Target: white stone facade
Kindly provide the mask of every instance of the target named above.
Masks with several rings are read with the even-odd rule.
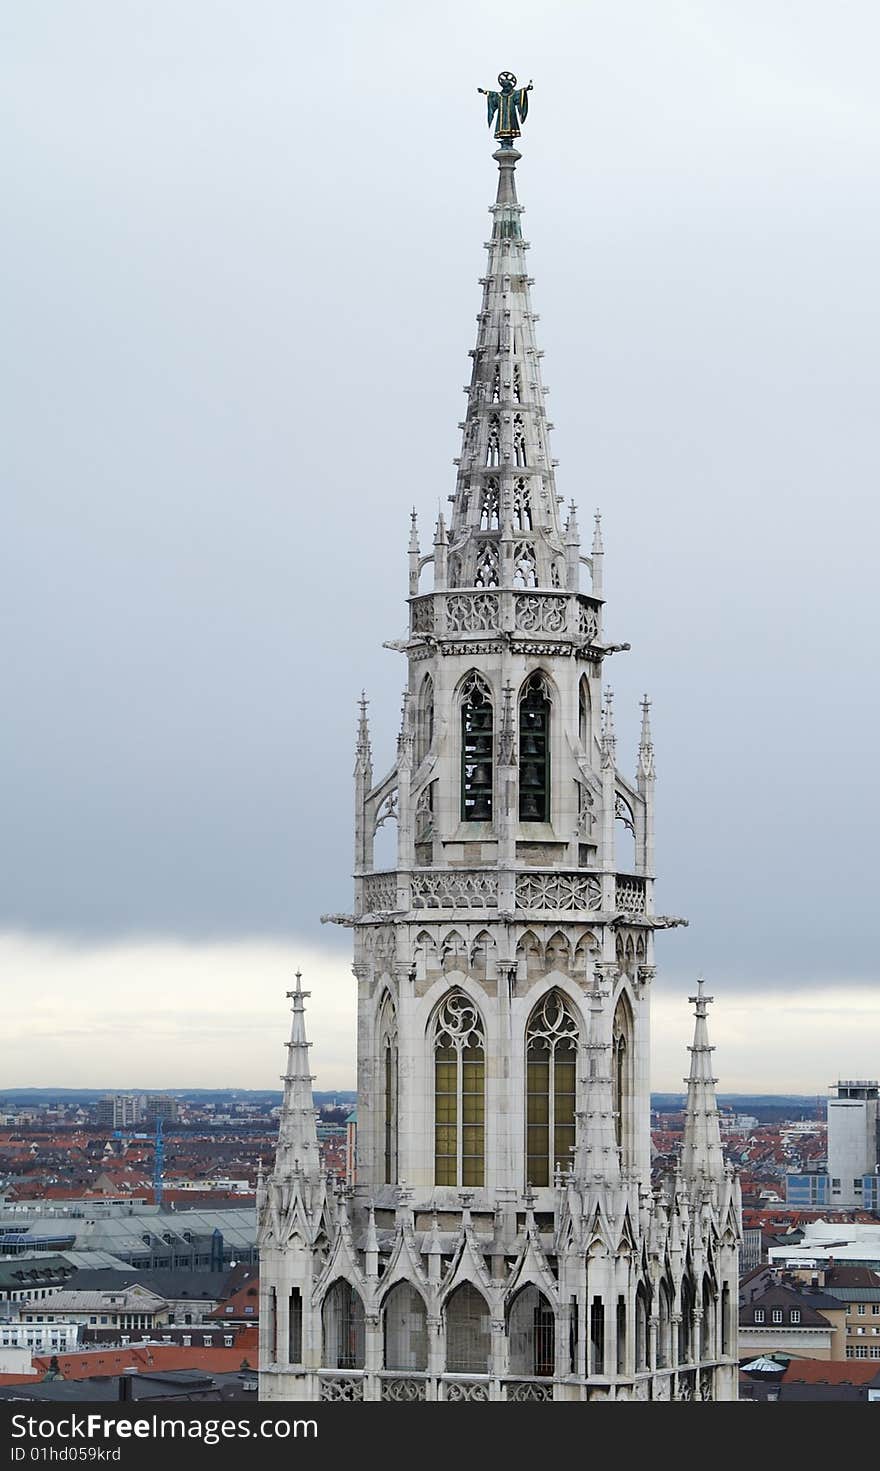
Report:
[[[618,649],[603,634],[602,547],[598,517],[590,557],[582,556],[574,505],[561,523],[514,179],[517,151],[500,148],[498,189],[450,526],[439,518],[431,556],[421,556],[414,521],[409,554],[410,632],[402,646],[409,669],[396,762],[375,782],[364,702],[357,741],[355,909],[338,920],[353,926],[358,997],[358,1123],[356,1187],[333,1189],[320,1168],[311,1103],[303,993],[297,980],[279,1148],[273,1175],[260,1186],[262,1399],[533,1400],[735,1399],[739,1186],[722,1157],[702,991],[698,989],[684,1154],[677,1174],[651,1189],[649,1031],[655,931],[683,922],[654,914],[653,751],[646,699],[634,779],[617,769],[611,690],[602,691],[603,660]],[[387,822],[397,826],[397,864],[374,868],[374,833]]]

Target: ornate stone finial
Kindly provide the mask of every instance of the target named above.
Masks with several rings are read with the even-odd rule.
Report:
[[[613,690],[610,686],[605,688],[602,718],[602,765],[613,767],[616,753],[616,739],[613,718]]]
[[[359,705],[359,715],[357,731],[355,776],[361,775],[369,786],[369,778],[371,774],[372,766],[371,748],[367,710],[368,701],[362,689]]]
[[[645,693],[641,702],[642,719],[638,758],[640,773],[646,778],[655,778],[654,752],[650,722],[650,710],[651,702]]]
[[[487,98],[487,123],[489,127],[495,119],[494,136],[502,149],[512,149],[514,139],[521,135],[520,124],[525,122],[528,112],[528,93],[534,88],[531,79],[525,88],[517,88],[517,77],[512,72],[504,71],[498,75],[499,91],[478,87],[477,92]]]

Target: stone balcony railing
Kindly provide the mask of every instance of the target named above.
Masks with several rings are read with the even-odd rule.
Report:
[[[324,1401],[355,1402],[367,1400],[402,1403],[430,1402],[551,1402],[565,1391],[560,1382],[548,1377],[506,1376],[499,1378],[489,1374],[430,1374],[426,1372],[382,1370],[378,1372],[323,1370],[317,1373],[319,1398]]]
[[[408,873],[385,871],[367,874],[362,879],[362,909],[365,914],[402,912],[398,909],[399,887],[407,891],[410,911],[453,912],[497,910],[502,898],[500,887],[501,874],[497,868],[461,869],[416,868]],[[516,872],[513,878],[513,908],[536,916],[600,910],[602,906],[602,883],[600,875],[579,870],[542,870],[530,868]],[[646,914],[646,879],[638,875],[618,874],[615,881],[615,906],[627,914],[642,915]]]
[[[410,627],[412,636],[430,635],[439,639],[466,637],[493,636],[502,630],[528,638],[567,637],[593,642],[599,636],[601,602],[592,596],[559,590],[462,589],[415,596],[410,599]]]

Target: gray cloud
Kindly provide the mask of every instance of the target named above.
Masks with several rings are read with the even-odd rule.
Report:
[[[623,764],[634,759],[637,697],[647,687],[655,698],[660,906],[693,922],[663,941],[660,964],[677,977],[704,967],[716,988],[805,987],[873,979],[876,681],[878,113],[874,68],[880,34],[876,7],[778,4],[473,4],[428,11],[398,3],[311,10],[279,3],[142,5],[117,1],[81,8],[39,2],[18,9],[0,61],[4,201],[4,518],[2,579],[4,839],[0,853],[0,923],[40,935],[304,938],[344,965],[348,937],[319,930],[317,914],[349,903],[353,702],[363,682],[371,695],[378,767],[393,749],[403,662],[380,644],[403,629],[408,507],[418,506],[424,534],[450,491],[494,171],[477,87],[509,65],[536,81],[520,172],[562,493],[606,514],[608,630],[634,650],[611,661]]]

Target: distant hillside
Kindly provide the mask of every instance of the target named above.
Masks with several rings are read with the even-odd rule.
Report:
[[[89,1089],[55,1088],[13,1088],[0,1091],[0,1106],[16,1104],[49,1106],[55,1103],[86,1107],[111,1093],[134,1095],[157,1094],[201,1104],[212,1103],[218,1106],[247,1103],[276,1105],[281,1101],[282,1092],[274,1090],[220,1089],[165,1089],[146,1086],[127,1085],[111,1088]],[[356,1098],[356,1092],[351,1090],[314,1091],[315,1104],[322,1105],[334,1101],[351,1106]]]
[[[158,1089],[149,1087],[127,1085],[115,1089],[17,1088],[0,1091],[0,1108],[11,1105],[58,1104],[89,1106],[110,1092],[134,1094],[163,1093],[180,1100],[201,1104],[210,1103],[221,1109],[236,1104],[254,1104],[271,1107],[281,1102],[281,1091],[228,1088],[208,1089]],[[720,1107],[756,1117],[762,1122],[773,1122],[783,1119],[824,1117],[824,1096],[760,1094],[718,1094]],[[316,1106],[323,1107],[336,1103],[341,1107],[351,1108],[357,1100],[355,1090],[320,1090],[313,1093]],[[661,1112],[676,1112],[684,1107],[686,1095],[682,1093],[655,1093],[651,1095],[652,1108]]]

